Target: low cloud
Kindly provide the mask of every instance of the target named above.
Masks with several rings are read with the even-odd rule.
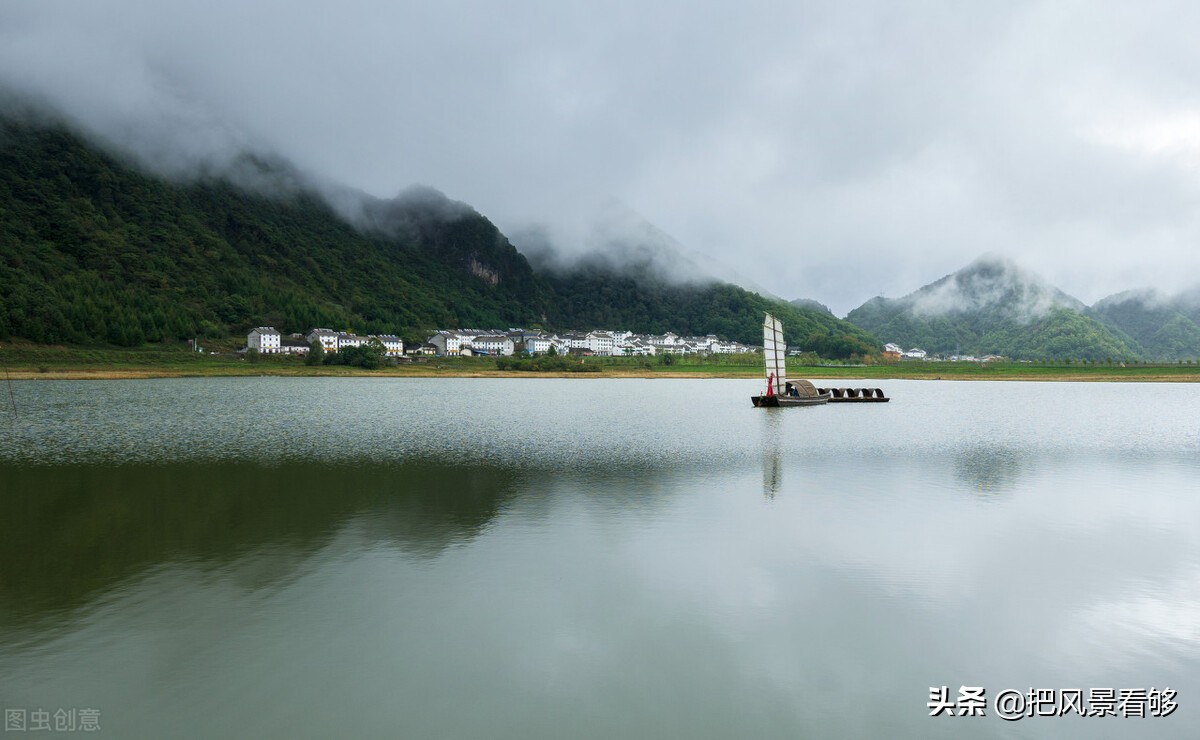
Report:
[[[551,234],[576,234],[588,227],[592,204],[615,197],[685,246],[777,295],[819,299],[841,316],[873,295],[904,295],[988,251],[999,251],[1088,303],[1118,291],[1149,284],[1173,292],[1188,287],[1200,269],[1200,133],[1200,98],[1191,71],[1200,61],[1191,31],[1200,19],[1200,7],[1168,3],[1063,3],[1046,0],[912,7],[879,1],[852,4],[752,2],[735,6],[714,2],[610,3],[602,9],[575,3],[425,3],[193,0],[165,4],[144,0],[11,0],[0,6],[0,86],[45,101],[94,136],[170,177],[236,170],[246,151],[284,158],[353,208],[355,189],[381,199],[421,182],[471,205],[512,235],[535,223]]]
[[[1027,323],[1043,316],[1056,306],[1062,306],[1078,310],[1084,307],[1082,303],[1058,290],[1038,276],[997,255],[985,255],[962,270],[933,283],[906,298],[916,315],[935,316],[965,312],[975,312],[986,309],[991,315],[1004,316],[1022,323]]]
[[[559,220],[514,229],[512,239],[537,268],[558,272],[580,269],[600,270],[675,284],[703,284],[721,280],[732,280],[729,268],[704,255],[692,251],[623,203],[610,199],[586,215],[581,211],[574,221]]]

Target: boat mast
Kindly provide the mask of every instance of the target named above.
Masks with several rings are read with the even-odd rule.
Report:
[[[771,314],[766,313],[763,326],[765,370],[765,376],[769,383],[773,383],[775,394],[783,396],[786,382],[786,370],[785,363],[786,345],[783,338],[783,332],[781,322]]]

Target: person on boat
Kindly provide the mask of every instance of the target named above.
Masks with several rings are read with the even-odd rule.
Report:
[[[786,386],[786,395],[793,397],[799,397],[799,393],[797,387],[792,383],[787,381]]]

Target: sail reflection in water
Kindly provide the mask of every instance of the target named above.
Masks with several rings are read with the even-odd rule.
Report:
[[[763,494],[771,499],[780,492],[783,476],[783,460],[782,445],[783,421],[779,414],[770,413],[764,415],[761,422],[762,428]]]
[[[0,703],[9,708],[96,707],[104,733],[117,737],[896,737],[1006,737],[1015,730],[995,717],[928,717],[929,685],[1003,687],[1178,689],[1181,711],[1160,720],[1022,720],[1026,737],[1196,737],[1200,726],[1187,698],[1200,696],[1200,528],[1199,387],[891,382],[905,402],[770,413],[744,403],[760,381],[222,379],[140,383],[14,383],[24,422],[0,440]]]

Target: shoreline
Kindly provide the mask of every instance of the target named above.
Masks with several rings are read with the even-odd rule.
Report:
[[[544,372],[497,368],[498,358],[477,357],[471,358],[423,356],[369,370],[345,365],[307,365],[301,356],[269,355],[247,358],[230,351],[230,343],[213,341],[214,350],[203,355],[178,344],[121,348],[106,346],[39,345],[22,341],[0,343],[0,368],[10,380],[123,380],[202,377],[533,378],[743,379],[764,382],[763,357],[747,355],[726,356],[677,355],[668,360],[650,357],[586,357],[565,366],[555,363]],[[1095,362],[1078,360],[977,362],[912,361],[865,364],[804,364],[789,361],[788,375],[835,387],[847,385],[877,386],[896,380],[1091,382],[1200,382],[1200,365],[1197,361],[1120,363],[1111,361]]]
[[[530,372],[454,367],[432,367],[368,370],[339,367],[335,369],[300,367],[207,367],[202,369],[138,367],[122,368],[35,368],[18,366],[7,369],[6,380],[128,380],[174,378],[301,377],[320,378],[508,378],[637,379],[724,379],[761,380],[762,371],[754,369],[680,370],[612,367],[599,372]],[[878,366],[867,366],[860,368],[838,368],[834,371],[813,367],[789,369],[789,375],[816,381],[859,381],[877,383],[900,380],[954,381],[1192,383],[1200,381],[1200,368],[1173,372],[1163,372],[1161,367],[1103,368],[1088,370],[1057,368],[1033,371],[1006,368],[992,372],[932,370],[886,373]]]

